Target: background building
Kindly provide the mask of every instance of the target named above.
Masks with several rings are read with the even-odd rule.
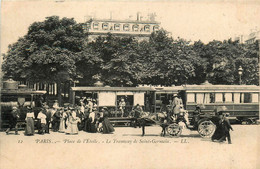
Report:
[[[255,29],[251,29],[250,34],[242,35],[235,36],[234,39],[235,41],[239,41],[239,43],[241,43],[252,44],[258,40],[260,40],[260,30],[256,28]]]
[[[138,40],[149,39],[149,37],[153,31],[156,31],[160,29],[160,22],[155,21],[155,14],[149,14],[147,20],[142,20],[142,16],[140,16],[138,12],[136,20],[129,20],[131,19],[125,20],[116,20],[112,19],[112,17],[109,19],[100,19],[92,18],[88,19],[85,23],[85,29],[89,34],[89,40],[92,41],[99,36],[106,35],[109,33],[119,36],[133,36],[138,38]]]

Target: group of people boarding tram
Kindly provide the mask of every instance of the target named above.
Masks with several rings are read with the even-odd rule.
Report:
[[[103,107],[101,112],[98,111],[95,102],[90,98],[85,100],[82,100],[78,106],[67,105],[63,107],[59,107],[56,100],[52,107],[50,107],[44,103],[39,113],[35,117],[35,113],[29,105],[26,110],[26,116],[25,120],[26,124],[25,131],[25,135],[30,136],[35,135],[35,126],[39,134],[43,135],[44,134],[49,134],[51,127],[53,132],[57,132],[69,134],[77,134],[81,130],[91,133],[101,132],[105,134],[108,133],[113,133],[114,129],[108,118],[109,113],[107,107]],[[15,128],[15,134],[18,134],[17,122],[19,118],[19,110],[17,107],[13,107],[9,121],[9,127],[6,131],[7,136],[11,129]]]

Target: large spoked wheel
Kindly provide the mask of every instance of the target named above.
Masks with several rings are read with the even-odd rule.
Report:
[[[215,125],[212,121],[208,120],[204,120],[206,121],[202,121],[198,126],[198,133],[199,133],[201,137],[207,138],[211,137],[214,133],[216,129],[216,126]]]
[[[179,137],[181,134],[182,130],[180,126],[178,124],[174,123],[172,124],[170,124],[166,129],[166,130],[168,134],[168,135],[176,137]]]

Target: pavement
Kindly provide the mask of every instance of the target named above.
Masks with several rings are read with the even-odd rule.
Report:
[[[80,131],[78,135],[67,135],[63,133],[52,132],[44,135],[24,136],[21,130],[18,135],[11,134],[6,136],[5,132],[0,132],[0,169],[86,169],[90,168],[103,169],[124,169],[128,168],[155,169],[163,168],[168,169],[194,169],[198,168],[203,169],[256,169],[260,168],[259,160],[260,152],[259,125],[233,125],[234,131],[231,131],[232,144],[212,142],[210,139],[200,137],[197,131],[192,131],[184,129],[181,137],[160,137],[161,128],[158,126],[152,126],[146,127],[146,136],[142,137],[140,128],[122,127],[116,127],[114,134],[88,133]]]

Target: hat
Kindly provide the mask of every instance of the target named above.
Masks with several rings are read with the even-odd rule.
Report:
[[[48,105],[44,105],[43,108],[47,108],[46,109],[50,107]]]
[[[221,107],[217,107],[217,113],[222,112],[226,110],[227,110],[226,106],[219,106]]]
[[[13,106],[12,109],[14,110],[15,109],[16,111],[17,107],[15,106]]]
[[[108,108],[106,107],[104,107],[101,109],[108,110]]]

